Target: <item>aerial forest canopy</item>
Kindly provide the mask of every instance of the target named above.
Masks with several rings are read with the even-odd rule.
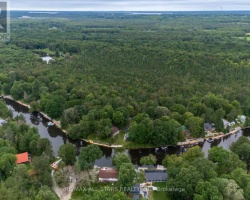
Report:
[[[13,12],[11,22],[11,41],[5,44],[0,44],[0,84],[2,91],[5,95],[10,95],[15,99],[30,103],[32,110],[44,111],[53,118],[61,120],[62,127],[67,130],[69,137],[74,139],[85,138],[93,134],[103,139],[111,137],[113,126],[129,131],[130,140],[140,144],[149,143],[153,145],[175,144],[183,139],[183,132],[180,127],[184,125],[190,130],[193,137],[199,137],[204,136],[203,124],[207,122],[214,123],[218,131],[223,131],[221,119],[234,120],[240,113],[250,117],[250,38],[249,13],[220,12],[216,13],[177,13],[158,15],[132,15],[124,13],[87,13],[67,12],[53,15],[29,13],[30,18],[19,18],[28,13],[22,12]],[[40,57],[48,54],[55,59],[47,64]]]

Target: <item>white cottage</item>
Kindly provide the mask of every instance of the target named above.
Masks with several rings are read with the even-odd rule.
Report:
[[[224,127],[225,128],[227,128],[229,126],[230,127],[231,126],[230,122],[226,121],[228,120],[222,119]]]

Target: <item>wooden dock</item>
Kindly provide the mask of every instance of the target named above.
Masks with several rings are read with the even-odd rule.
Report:
[[[222,134],[215,136],[207,138],[205,139],[208,140],[209,138],[214,139],[220,139],[230,135],[235,134],[242,129],[240,128],[242,127],[236,127],[236,128],[228,133],[224,134]]]
[[[19,104],[30,109],[30,105],[23,103],[24,102],[14,100],[11,96],[1,96],[2,98],[7,99],[14,101]]]
[[[186,146],[191,145],[192,146],[200,144],[198,143],[202,143],[206,140],[202,138],[198,138],[200,139],[192,139],[188,140],[185,142],[179,142],[178,141],[177,146]]]
[[[109,148],[121,148],[124,146],[122,145],[111,145],[105,144],[101,142],[94,141],[85,139],[80,139],[82,140],[86,142],[86,143],[93,144],[100,146],[106,147]]]

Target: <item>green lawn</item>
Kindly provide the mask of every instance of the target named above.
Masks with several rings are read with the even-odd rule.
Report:
[[[126,134],[122,132],[120,133],[113,138],[112,139],[112,144],[121,145],[123,145],[124,148],[142,148],[153,147],[152,145],[144,144],[139,144],[132,141],[125,140],[124,142],[124,136]]]
[[[124,134],[126,133],[121,132],[118,134],[113,138],[112,139],[112,144],[119,145],[123,145],[124,148],[139,148],[152,147],[152,146],[145,144],[138,144],[134,142],[126,140],[124,142],[123,138],[124,140]]]
[[[121,132],[114,137],[112,139],[113,144],[118,145],[125,143],[124,142],[124,134],[125,133]]]
[[[87,192],[88,188],[89,187],[84,186],[86,187],[79,187],[73,191],[71,198],[71,200],[78,199],[82,199],[83,194]],[[92,190],[97,190],[102,188],[106,186],[111,187],[112,185],[112,183],[104,183],[94,182],[96,183],[91,183],[89,189]]]
[[[153,199],[156,200],[168,200],[167,195],[166,197],[166,192],[164,191],[154,191],[153,194]],[[166,188],[166,182],[156,182],[158,183],[153,183],[153,186],[160,188]]]
[[[75,199],[79,199],[83,196],[82,195],[83,192],[79,190],[74,190],[71,197],[72,200]]]
[[[26,166],[28,175],[31,176],[35,174],[34,168],[31,163],[24,163],[22,164]]]
[[[250,37],[235,37],[238,39],[244,40],[246,38],[247,41],[250,41]]]
[[[100,138],[94,134],[89,135],[87,139],[92,140],[96,142],[100,141],[100,143],[102,143],[110,145],[123,145],[123,148],[132,148],[130,149],[137,148],[153,148],[154,146],[146,144],[139,144],[132,141],[124,141],[124,134],[126,134],[122,132],[116,135],[116,136],[112,138],[102,139]]]
[[[24,163],[25,167],[26,166],[28,171],[34,168],[33,167],[31,164],[31,163]]]
[[[32,51],[37,52],[44,52],[50,55],[54,55],[55,53],[56,52],[49,49],[50,48],[46,48],[44,49],[36,49]]]
[[[102,139],[97,136],[95,135],[97,134],[90,134],[88,137],[88,139],[94,141],[94,142],[98,142],[99,141],[101,143],[108,144],[106,145],[111,145],[111,138],[108,138]]]

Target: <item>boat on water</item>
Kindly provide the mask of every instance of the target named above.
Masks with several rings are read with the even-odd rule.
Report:
[[[211,143],[212,142],[215,140],[213,138],[209,138],[208,140],[207,138],[207,142]]]
[[[52,122],[48,122],[47,125],[49,126],[53,126],[55,124]]]

